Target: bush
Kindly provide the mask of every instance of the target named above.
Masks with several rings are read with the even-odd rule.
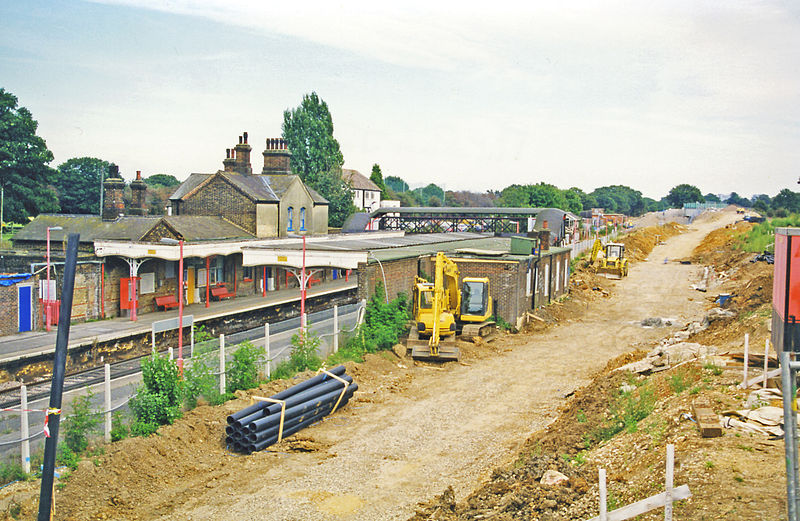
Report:
[[[171,423],[181,416],[181,402],[183,395],[183,388],[176,361],[154,354],[142,362],[142,374],[144,386],[139,388],[136,395],[130,400],[130,406],[136,419],[130,430],[133,435],[150,430],[153,424],[157,426]]]
[[[197,401],[201,396],[211,403],[219,403],[219,399],[220,395],[216,378],[211,369],[203,358],[198,357],[192,359],[191,364],[186,367],[184,373],[184,402],[187,408],[191,409],[197,406]]]
[[[77,469],[80,458],[75,452],[71,450],[69,446],[61,443],[58,447],[56,454],[56,466],[65,466],[73,470]]]
[[[64,434],[64,441],[71,451],[76,454],[80,454],[85,451],[88,446],[88,437],[91,432],[94,431],[101,421],[100,417],[92,413],[91,408],[91,400],[94,395],[88,388],[86,396],[79,396],[72,400],[71,405],[72,413],[66,416],[63,422]]]
[[[154,422],[146,422],[136,421],[131,424],[130,428],[130,432],[131,436],[141,437],[145,437],[155,433],[160,425]]]
[[[226,391],[231,394],[237,390],[251,389],[258,386],[260,382],[259,377],[259,363],[264,352],[263,348],[254,346],[251,342],[243,342],[233,354],[232,362],[226,372]]]
[[[25,480],[29,477],[22,468],[21,464],[15,461],[7,461],[9,462],[0,463],[0,484],[6,484],[15,481],[21,481]]]
[[[387,303],[383,285],[380,281],[376,286],[375,292],[366,307],[364,323],[358,328],[355,336],[345,343],[345,352],[337,358],[343,358],[346,354],[350,354],[354,360],[362,358],[364,353],[374,353],[380,350],[392,348],[398,341],[401,335],[406,332],[411,314],[411,306],[407,296],[401,293],[394,299]]]
[[[655,392],[648,383],[632,391],[621,392],[610,406],[608,418],[593,432],[586,436],[591,441],[598,442],[611,439],[615,435],[623,430],[634,433],[638,427],[638,422],[644,419],[653,411],[656,401]]]
[[[119,441],[126,438],[130,435],[130,427],[125,423],[121,413],[117,411],[112,414],[112,428],[110,433],[112,442]]]

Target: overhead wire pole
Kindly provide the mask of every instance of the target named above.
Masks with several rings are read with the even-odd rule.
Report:
[[[52,376],[50,403],[45,420],[45,431],[46,437],[38,516],[38,521],[46,521],[51,520],[54,483],[55,460],[59,430],[60,418],[67,352],[69,337],[76,265],[79,238],[79,234],[71,233],[68,237],[66,256],[63,277],[62,296],[61,300]]]

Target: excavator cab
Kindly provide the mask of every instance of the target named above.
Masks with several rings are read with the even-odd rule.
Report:
[[[465,337],[488,337],[495,329],[495,322],[490,320],[494,312],[492,298],[489,293],[489,278],[465,277],[462,282],[461,297],[461,307],[459,321],[462,327],[461,335]]]
[[[608,278],[616,279],[620,279],[627,275],[628,271],[628,260],[625,256],[625,245],[620,243],[607,243],[605,246],[605,255],[598,269],[598,274],[602,274]]]

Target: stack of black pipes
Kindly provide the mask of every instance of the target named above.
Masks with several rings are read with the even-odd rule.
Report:
[[[227,417],[226,435],[225,439],[226,445],[234,451],[249,454],[263,449],[278,442],[279,436],[283,439],[320,420],[331,412],[335,406],[337,410],[343,407],[358,388],[351,377],[345,374],[345,366],[338,366],[327,371],[348,383],[346,387],[342,382],[325,373],[321,373],[307,380],[270,397],[272,399],[285,402],[282,430],[281,429],[281,404],[268,401],[259,401]]]

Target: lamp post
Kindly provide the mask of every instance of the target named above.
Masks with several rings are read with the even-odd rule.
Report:
[[[306,278],[306,235],[301,236],[293,234],[287,234],[288,237],[296,238],[301,237],[303,242],[302,259],[302,267],[301,274],[299,279],[300,285],[301,309],[300,308],[301,316],[300,320],[301,324],[301,330],[305,331],[305,308],[306,286],[307,281]]]
[[[51,230],[62,230],[62,226],[56,226],[52,227],[47,227],[46,232],[47,254],[47,265],[46,270],[47,274],[46,297],[45,301],[46,315],[46,331],[51,331],[51,302],[50,279],[50,234]]]
[[[183,377],[183,361],[182,350],[183,340],[182,338],[183,330],[183,251],[184,239],[177,240],[169,238],[162,238],[160,242],[167,244],[179,244],[179,250],[178,284],[178,311],[179,315],[178,320],[178,361],[179,375]],[[206,273],[207,279],[206,283],[208,284],[208,273]]]

